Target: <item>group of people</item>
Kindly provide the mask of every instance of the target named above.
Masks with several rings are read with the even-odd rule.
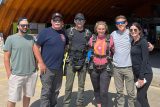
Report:
[[[63,107],[71,107],[71,98],[73,86],[74,79],[77,72],[78,78],[78,91],[76,103],[76,107],[84,107],[84,88],[87,70],[85,64],[87,53],[88,50],[92,49],[93,51],[92,59],[93,65],[93,69],[89,72],[91,80],[93,87],[95,100],[98,107],[108,107],[108,90],[111,78],[111,76],[106,67],[109,62],[108,55],[107,51],[111,51],[113,58],[113,65],[114,63],[113,74],[114,80],[117,92],[117,97],[115,98],[117,107],[124,107],[125,102],[124,97],[124,80],[128,96],[128,107],[135,107],[136,97],[142,107],[150,107],[148,102],[147,95],[147,91],[152,80],[153,75],[149,61],[149,51],[153,50],[154,46],[148,42],[143,36],[143,30],[139,24],[135,22],[128,28],[127,27],[128,22],[125,16],[120,15],[115,18],[115,24],[118,29],[112,32],[109,37],[109,44],[106,40],[106,38],[109,34],[108,26],[105,21],[98,21],[95,25],[94,30],[94,34],[84,27],[86,21],[85,17],[82,13],[78,13],[75,15],[74,22],[75,26],[68,29],[64,32],[63,25],[64,27],[63,16],[59,13],[55,13],[52,15],[51,24],[52,26],[43,30],[39,33],[36,42],[33,37],[27,34],[27,31],[29,27],[29,23],[26,17],[19,18],[17,27],[19,32],[15,34],[7,37],[4,48],[4,62],[7,74],[9,87],[9,95],[8,100],[7,107],[15,107],[16,103],[21,100],[22,92],[23,90],[23,107],[29,107],[30,99],[35,93],[35,89],[37,78],[37,74],[36,70],[38,66],[39,68],[41,81],[42,85],[40,103],[40,107],[54,107],[56,106],[60,88],[61,88],[63,72],[63,62],[64,54],[67,50],[68,56],[66,63],[66,76],[65,93],[63,101]],[[135,82],[137,82],[137,95],[135,95]]]

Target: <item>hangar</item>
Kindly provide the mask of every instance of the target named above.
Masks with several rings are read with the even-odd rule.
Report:
[[[53,12],[59,12],[63,14],[64,16],[64,20],[65,24],[69,24],[73,23],[73,20],[74,16],[77,12],[81,12],[84,13],[87,19],[87,25],[94,25],[96,21],[101,20],[107,21],[111,26],[114,26],[114,20],[115,16],[122,14],[126,16],[127,16],[128,20],[131,21],[137,21],[143,24],[146,29],[153,29],[154,33],[154,37],[149,37],[152,39],[156,39],[155,43],[159,42],[160,34],[159,32],[160,28],[160,0],[0,0],[0,33],[3,34],[4,40],[9,35],[15,32],[14,27],[16,22],[20,16],[24,16],[28,18],[29,20],[33,25],[34,32],[38,33],[35,30],[35,23],[40,24],[43,28],[43,24],[44,22],[46,27],[46,23],[50,23],[50,19]]]

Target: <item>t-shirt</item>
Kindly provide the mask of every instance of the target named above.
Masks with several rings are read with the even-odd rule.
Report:
[[[73,31],[72,30],[73,34],[73,35],[74,36],[70,35],[71,31],[71,28],[70,28],[66,30],[66,32],[68,36],[71,43],[71,48],[70,46],[71,50],[80,50],[80,51],[85,49],[86,48],[86,44],[87,44],[89,39],[91,35],[90,30],[88,34],[90,35],[86,35],[85,29],[81,31],[75,30],[77,29],[72,29]],[[73,37],[70,37],[71,36]],[[89,37],[86,37],[87,36]]]
[[[129,35],[129,30],[127,29],[123,32],[118,31],[120,30],[113,31],[111,34],[112,39],[113,37],[114,48],[113,63],[114,63],[116,67],[127,67],[132,66],[130,53],[131,47],[131,39]]]
[[[87,44],[89,40],[90,36],[91,38],[91,33],[88,29],[84,29],[81,31],[79,31],[74,28],[70,28],[66,30],[66,32],[68,36],[70,42],[69,47],[69,55],[71,59],[71,57],[74,58],[78,58],[75,60],[84,59],[85,59],[87,50],[86,51],[87,47]]]
[[[4,48],[4,51],[9,51],[11,53],[11,57],[10,59],[12,74],[15,75],[19,75],[21,76],[25,75],[29,75],[35,72],[36,70],[35,58],[34,55],[33,50],[32,48],[34,44],[34,40],[32,36],[28,35],[21,36],[17,34],[15,34],[10,36],[6,39],[6,40]]]
[[[46,28],[39,33],[37,39],[36,43],[40,46],[41,46],[41,50],[42,58],[44,62],[48,68],[49,69],[52,71],[55,70],[61,70],[63,62],[61,61],[63,61],[65,45],[66,45],[66,37],[65,33],[61,30],[58,31],[53,29],[54,28],[48,27],[50,28]]]
[[[107,54],[106,53],[107,47],[106,36],[100,37],[97,36],[96,42],[94,44],[94,54],[97,55],[103,56]],[[108,62],[106,57],[101,58],[94,56],[93,58],[93,62],[97,65],[103,65],[107,63]],[[110,48],[113,48],[113,42],[111,37],[110,40]],[[92,47],[93,36],[92,38],[91,36],[89,43],[90,46]]]

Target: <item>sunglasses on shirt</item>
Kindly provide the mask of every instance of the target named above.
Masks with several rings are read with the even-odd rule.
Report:
[[[132,32],[138,32],[138,29],[129,29],[131,33]]]
[[[116,22],[116,25],[125,24],[126,21],[118,21],[120,22]]]

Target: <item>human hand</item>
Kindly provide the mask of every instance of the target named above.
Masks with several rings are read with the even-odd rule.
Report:
[[[40,63],[38,64],[39,66],[40,74],[45,74],[46,72],[47,67],[46,66],[44,63]]]
[[[151,51],[154,49],[154,45],[152,45],[149,41],[148,44],[148,50]]]
[[[138,82],[141,88],[145,83],[144,84],[144,79],[142,80],[138,79]]]
[[[8,80],[11,74],[11,71],[9,71],[8,70],[7,75]]]

